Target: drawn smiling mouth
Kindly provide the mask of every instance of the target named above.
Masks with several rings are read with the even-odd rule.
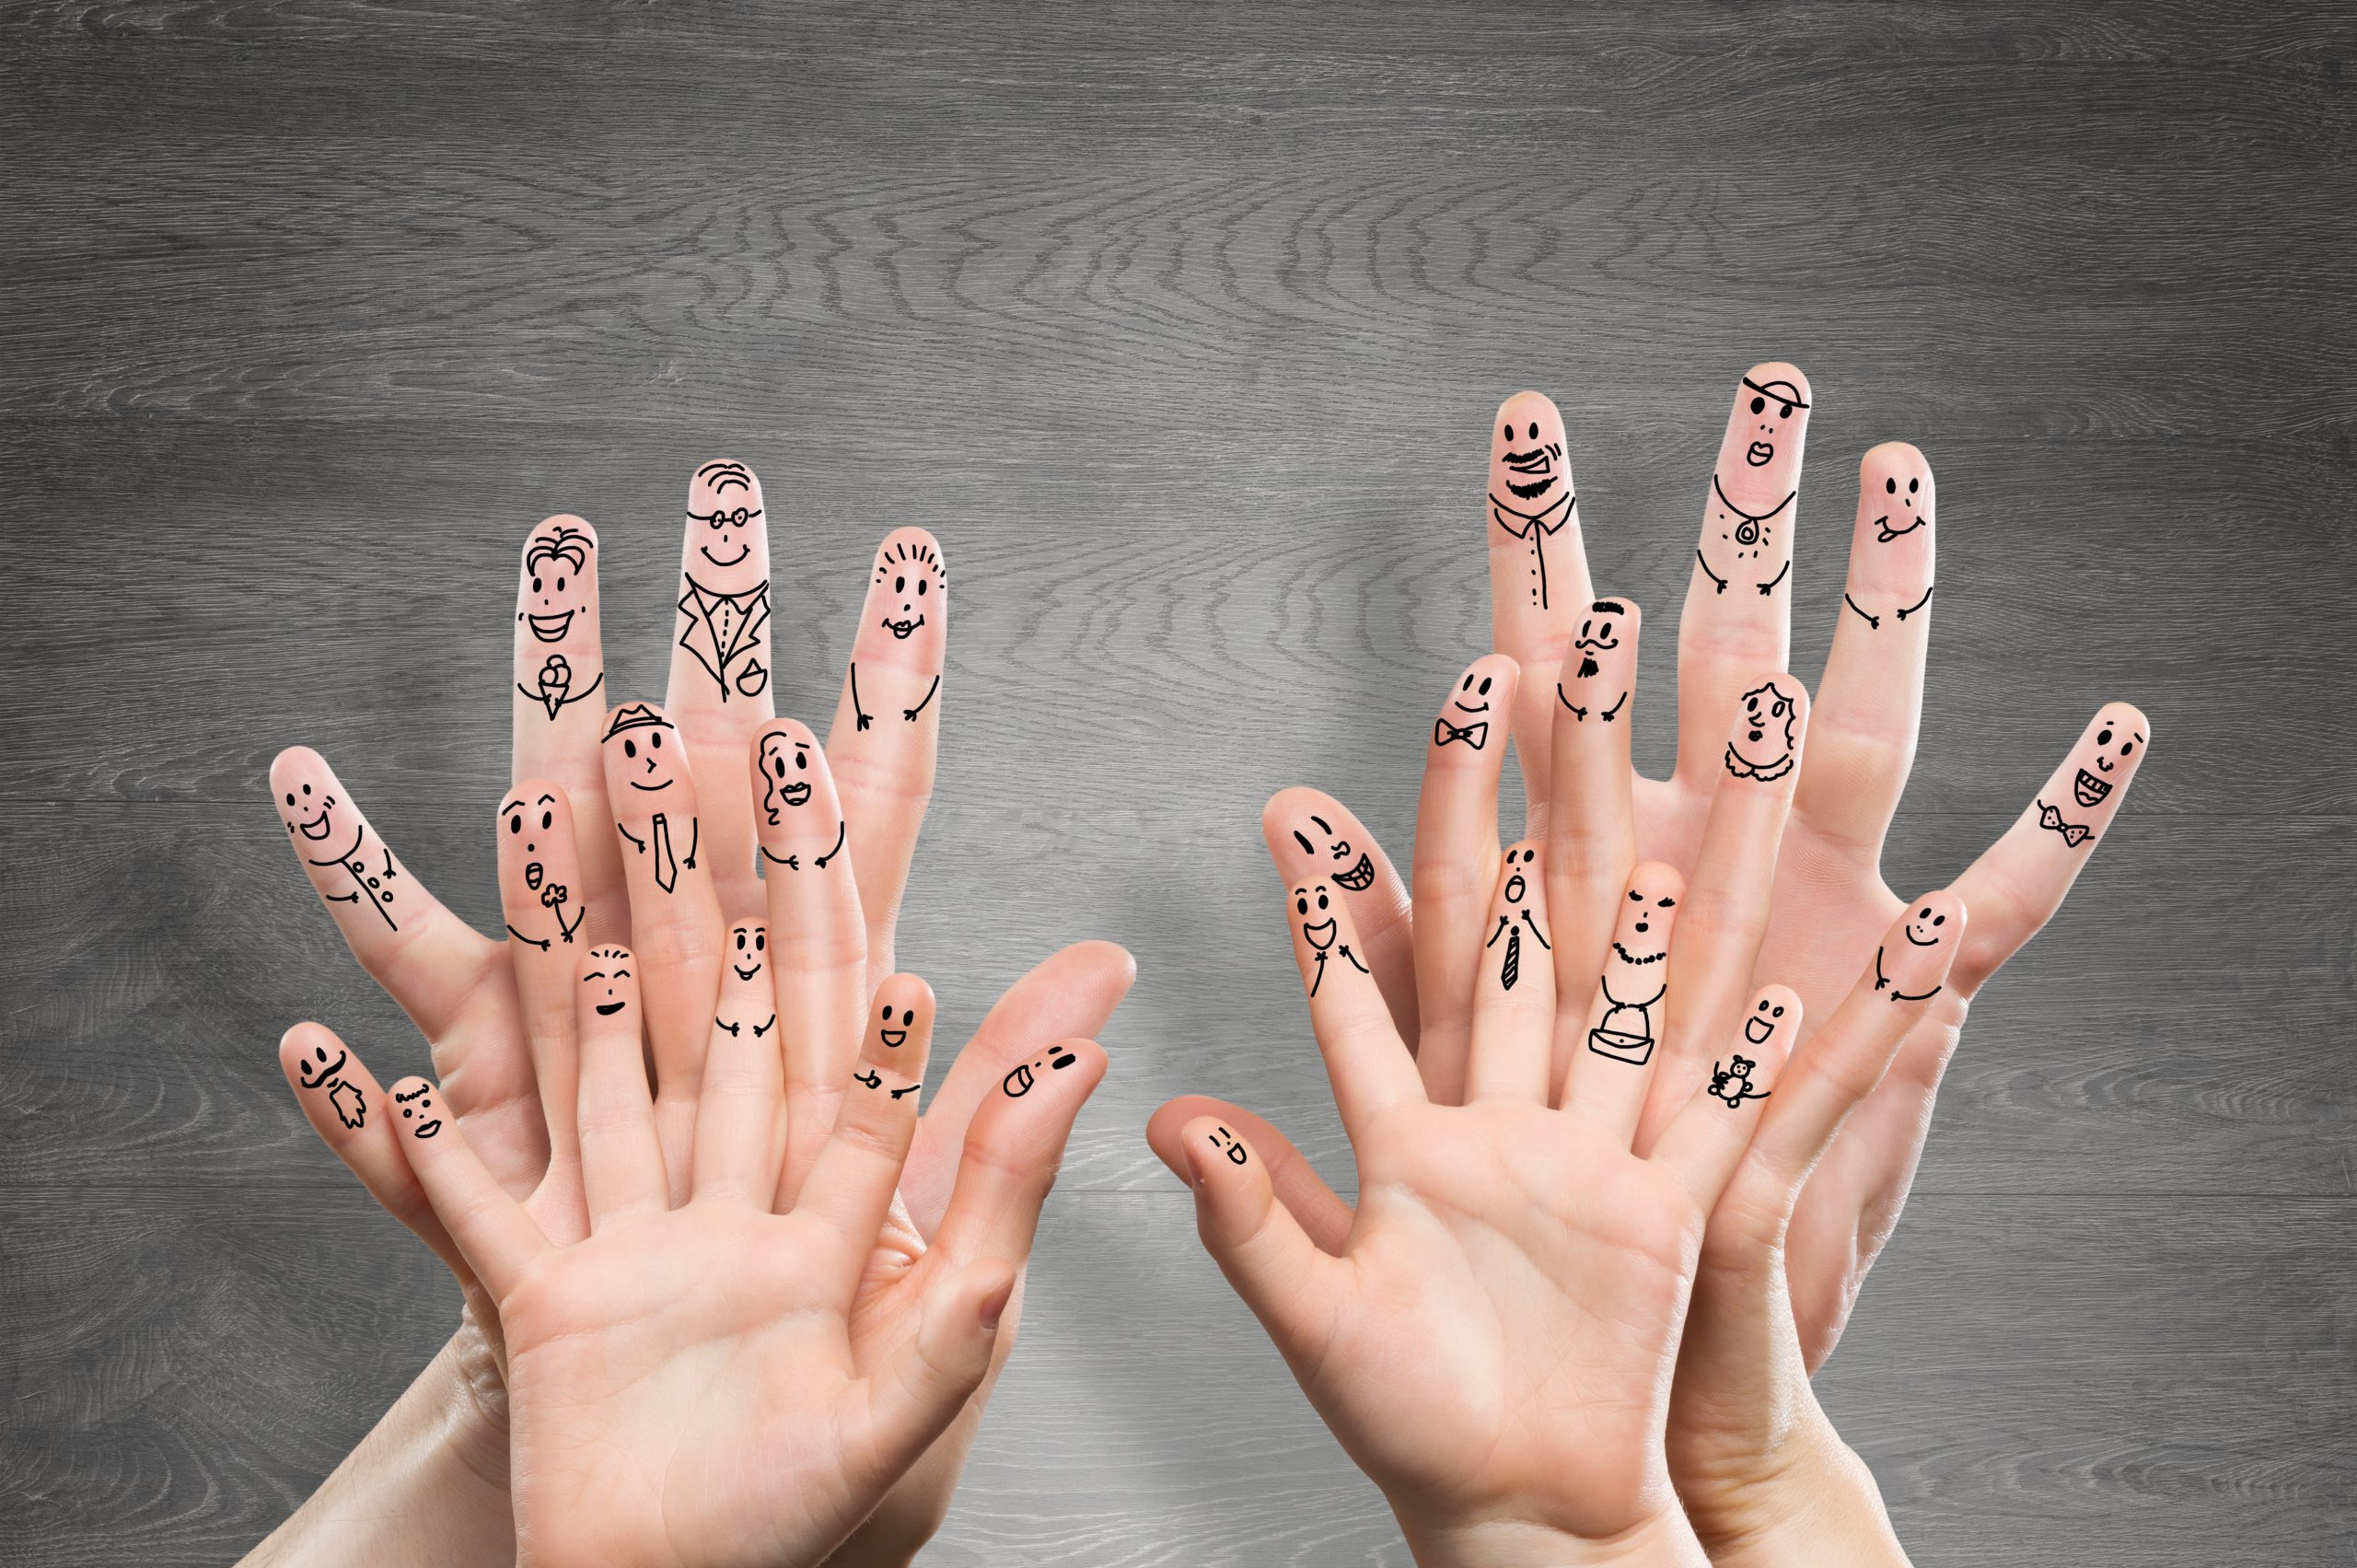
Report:
[[[1369,855],[1363,853],[1356,865],[1349,872],[1334,875],[1330,879],[1339,887],[1353,892],[1364,892],[1371,887],[1376,873]]]
[[[1748,447],[1745,455],[1747,464],[1754,467],[1763,466],[1773,459],[1774,448],[1771,443],[1754,441]]]
[[[1451,704],[1461,711],[1470,714],[1484,713],[1490,711],[1490,705],[1485,703],[1477,707],[1465,705],[1461,702]]]
[[[667,780],[660,783],[652,784],[641,783],[637,781],[631,781],[632,787],[642,791],[654,792],[668,788],[672,781]]]
[[[897,640],[905,640],[924,623],[924,618],[921,614],[912,620],[896,621],[887,618],[880,623],[887,629],[890,631]]]
[[[306,839],[314,842],[325,840],[331,829],[330,813],[324,808],[317,819],[298,824],[299,830]]]
[[[1891,528],[1888,516],[1875,519],[1878,530],[1876,542],[1889,542],[1922,526],[1923,518],[1920,517],[1910,517],[1906,527],[1895,529]]]
[[[548,615],[528,615],[526,619],[534,636],[542,643],[554,643],[562,640],[566,633],[575,611],[568,610],[557,614]]]
[[[1764,1044],[1773,1033],[1774,1026],[1771,1020],[1755,1017],[1746,1021],[1744,1031],[1747,1040],[1756,1045]]]
[[[759,974],[761,966],[757,964],[752,969],[745,969],[731,967],[740,980],[749,981]]]
[[[2074,781],[2074,796],[2080,805],[2086,807],[2094,807],[2107,798],[2112,788],[2111,784],[2081,768]]]
[[[610,1016],[621,1010],[627,1005],[620,1000],[612,1003],[597,1005],[594,1009],[599,1016]]]
[[[1337,923],[1330,918],[1327,921],[1314,925],[1306,924],[1303,927],[1303,935],[1315,950],[1323,951],[1334,941]]]
[[[700,547],[699,552],[708,561],[716,566],[729,567],[743,562],[750,554],[750,546],[747,543],[735,557],[725,561],[713,555],[709,547]]]
[[[1925,947],[1937,946],[1938,937],[1935,935],[1928,939],[1918,939],[1915,935],[1914,928],[1911,923],[1905,929],[1906,938],[1910,945]]]
[[[341,1073],[348,1058],[348,1053],[339,1054],[334,1063],[323,1065],[315,1078],[307,1067],[297,1065],[303,1088],[318,1088]]]
[[[890,1049],[897,1049],[905,1042],[909,1032],[904,1029],[900,1030],[879,1029],[878,1036],[880,1041]]]

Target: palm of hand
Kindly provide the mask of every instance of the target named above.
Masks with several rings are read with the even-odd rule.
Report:
[[[1659,1439],[1666,1414],[1668,1351],[1680,1320],[1703,1219],[1673,1176],[1538,1104],[1491,1099],[1462,1108],[1408,1103],[1382,1113],[1360,1143],[1363,1194],[1344,1259],[1353,1281],[1326,1339],[1296,1370],[1331,1427],[1351,1435],[1352,1456],[1404,1510],[1450,1519],[1504,1513],[1590,1538],[1609,1537],[1637,1523],[1668,1493]]]
[[[819,1250],[812,1222],[715,1203],[617,1220],[578,1246],[545,1253],[500,1305],[508,1346],[515,1509],[520,1556],[525,1562],[644,1564],[816,1562],[858,1521],[847,1499],[874,1495],[846,1471],[860,1459],[841,1440],[853,1368]]]

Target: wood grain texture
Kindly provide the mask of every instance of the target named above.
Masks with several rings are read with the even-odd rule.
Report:
[[[781,707],[825,715],[875,539],[911,520],[939,532],[958,576],[941,781],[902,936],[959,1040],[1008,981],[1062,942],[1111,936],[1142,960],[1043,1235],[1019,1353],[931,1565],[1406,1565],[1397,1534],[1197,1247],[1188,1203],[1137,1134],[1170,1094],[1228,1093],[1287,1127],[1339,1185],[1352,1170],[1305,1027],[1256,824],[1268,793],[1309,781],[1346,797],[1404,860],[1431,702],[1489,633],[1478,494],[1489,410],[1526,384],[1563,405],[1597,583],[1649,608],[1640,714],[1664,714],[1686,563],[1733,375],[1770,355],[1805,366],[1818,402],[1794,576],[1794,669],[1813,678],[1834,626],[1859,452],[1911,438],[1939,470],[1943,551],[1924,742],[1886,868],[1900,889],[1943,883],[2005,825],[2102,700],[2134,700],[2156,721],[2154,760],[2063,915],[1976,1005],[1902,1230],[1823,1386],[1923,1564],[2342,1564],[2357,1534],[2351,1008],[2357,980],[2357,731],[2341,719],[2357,572],[2354,18],[2346,6],[637,6],[108,2],[0,6],[0,1562],[65,1566],[229,1561],[315,1485],[441,1340],[456,1296],[315,1142],[278,1080],[271,1047],[297,1016],[333,1022],[387,1074],[423,1062],[414,1030],[355,969],[284,852],[261,774],[282,745],[319,746],[415,873],[481,928],[496,923],[484,834],[502,782],[515,549],[540,516],[572,509],[601,528],[610,680],[621,695],[660,692],[685,475],[721,453],[759,467],[772,506]],[[1640,760],[1666,770],[1674,735],[1641,726]]]

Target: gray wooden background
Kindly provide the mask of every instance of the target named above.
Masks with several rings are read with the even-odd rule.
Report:
[[[1490,410],[1524,384],[1564,405],[1598,579],[1653,610],[1642,703],[1666,704],[1672,626],[1732,377],[1759,357],[1796,359],[1818,392],[1795,586],[1795,668],[1813,679],[1834,624],[1859,451],[1891,436],[1920,442],[1940,472],[1943,557],[1926,737],[1888,867],[1900,889],[1945,880],[2008,820],[2100,700],[2133,699],[2156,721],[2154,759],[2065,912],[1976,1009],[1904,1225],[1823,1386],[1924,1564],[2357,1562],[2352,1205],[2351,599],[2357,126],[2348,7],[1776,5],[654,6],[117,3],[0,6],[0,1559],[17,1564],[218,1563],[243,1551],[329,1469],[446,1333],[454,1294],[312,1138],[276,1074],[273,1040],[297,1016],[345,1028],[388,1076],[424,1060],[415,1034],[351,963],[284,851],[262,773],[284,743],[324,749],[414,869],[482,927],[497,923],[484,814],[505,780],[513,557],[533,520],[572,508],[604,532],[607,648],[615,695],[660,695],[680,495],[692,465],[724,453],[759,466],[772,505],[785,709],[824,718],[874,540],[902,521],[937,529],[958,577],[942,778],[901,951],[941,989],[952,1041],[1036,956],[1091,934],[1131,945],[1142,970],[1044,1232],[1021,1350],[931,1564],[1405,1564],[1393,1527],[1197,1248],[1189,1201],[1139,1136],[1151,1108],[1187,1089],[1248,1098],[1349,1181],[1255,829],[1267,793],[1311,781],[1348,797],[1405,854],[1423,726],[1440,685],[1487,640],[1480,499]]]

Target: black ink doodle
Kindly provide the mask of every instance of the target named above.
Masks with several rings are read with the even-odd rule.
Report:
[[[813,867],[823,871],[831,861],[841,854],[847,837],[847,822],[839,820],[838,837],[830,850],[824,854],[814,857]],[[797,871],[801,868],[799,854],[781,856],[772,854],[757,842],[757,847],[764,860]]]
[[[365,1098],[358,1085],[342,1076],[349,1059],[348,1052],[340,1049],[331,1063],[326,1047],[314,1047],[312,1062],[297,1061],[299,1084],[305,1089],[326,1089],[331,1107],[343,1127],[355,1130],[365,1125],[366,1110]]]
[[[523,564],[530,578],[530,592],[540,596],[544,613],[518,612],[517,620],[526,622],[534,639],[552,645],[563,640],[582,606],[578,603],[560,610],[552,608],[564,595],[586,588],[588,552],[595,545],[587,533],[561,523],[552,532],[534,538],[528,545]]]
[[[668,789],[676,783],[664,752],[663,737],[670,729],[666,720],[647,704],[629,704],[617,711],[602,741],[610,742],[621,736],[625,758],[644,763],[641,775],[627,780],[632,789],[656,795]],[[656,883],[668,895],[675,890],[679,868],[696,868],[695,854],[700,842],[700,819],[689,817],[690,837],[684,855],[676,854],[668,813],[656,812],[650,819],[648,838],[642,839],[617,821],[617,830],[642,855],[654,855]],[[629,732],[645,730],[645,749],[642,754],[637,736]]]
[[[912,1082],[904,1087],[889,1091],[889,1098],[895,1101],[916,1092],[922,1087],[921,1082]]]
[[[565,912],[571,898],[567,888],[548,878],[543,864],[536,858],[528,860],[522,871],[527,889],[537,896],[539,903],[553,916],[559,935],[556,938],[535,938],[508,923],[506,927],[514,937],[548,953],[558,940],[570,946],[586,912],[576,906],[569,922]],[[554,796],[544,794],[531,806],[519,797],[501,807],[511,837],[521,837],[538,807],[539,832],[552,830]],[[523,845],[526,855],[537,854],[536,841]]]
[[[1892,528],[1890,517],[1887,514],[1874,520],[1877,530],[1876,542],[1890,542],[1922,527],[1929,520],[1926,513],[1909,516],[1903,527]],[[1903,504],[1911,513],[1915,504],[1914,498],[1920,490],[1920,478],[1910,476]],[[1895,497],[1898,495],[1896,477],[1886,479],[1886,494]]]
[[[1357,853],[1355,864],[1350,864],[1353,847],[1349,840],[1337,836],[1323,818],[1313,814],[1307,819],[1323,835],[1331,840],[1326,854],[1337,865],[1348,865],[1348,869],[1332,873],[1329,879],[1335,885],[1351,892],[1364,892],[1373,886],[1376,876],[1376,868],[1369,854],[1364,852]],[[1293,838],[1314,861],[1320,853],[1306,834],[1297,829],[1292,831]]]
[[[849,664],[849,685],[854,710],[856,732],[865,733],[871,726],[873,717],[864,710],[859,697],[856,660]]]
[[[1715,473],[1712,476],[1713,495],[1724,512],[1714,515],[1713,522],[1727,525],[1719,537],[1732,547],[1728,575],[1714,572],[1699,546],[1696,558],[1705,575],[1713,582],[1717,593],[1724,594],[1738,560],[1758,560],[1774,546],[1774,519],[1796,498],[1795,490],[1765,512],[1748,513],[1727,497]],[[1774,578],[1757,585],[1764,596],[1783,579],[1791,565],[1789,558]]]
[[[1752,1060],[1735,1054],[1729,1065],[1723,1067],[1714,1063],[1714,1070],[1706,1092],[1724,1102],[1731,1110],[1738,1108],[1743,1101],[1769,1098],[1769,1092],[1756,1089],[1750,1084],[1749,1075],[1758,1063]]]
[[[1919,947],[1936,947],[1940,939],[1938,928],[1945,925],[1946,917],[1927,905],[1902,925],[1902,935],[1909,945]],[[1918,993],[1909,993],[1898,990],[1884,970],[1885,949],[1878,946],[1875,961],[1875,991],[1889,990],[1893,1002],[1909,1002],[1925,1000],[1936,995],[1945,987],[1935,984],[1931,990]]]
[[[735,952],[730,960],[730,968],[740,981],[751,981],[761,973],[766,947],[766,926],[737,926],[733,929],[732,935]]]
[[[1785,1008],[1768,1000],[1762,1000],[1754,1014],[1744,1025],[1744,1033],[1748,1042],[1758,1046],[1765,1045],[1774,1033],[1778,1021],[1785,1015]]]
[[[2131,731],[2119,740],[2116,758],[2103,755],[2104,749],[2112,747],[2117,737],[2114,725],[2106,724],[2095,738],[2098,754],[2092,760],[2101,773],[2109,773],[2133,755],[2144,737],[2142,731]],[[2073,785],[2074,797],[2082,807],[2093,808],[2107,799],[2113,787],[2109,781],[2083,767],[2077,771]]]
[[[904,1005],[900,1010],[900,1027],[893,1028],[894,1010],[888,1003],[881,1010],[878,1030],[878,1040],[888,1049],[896,1049],[904,1044],[913,1026],[915,1014],[912,1006]]]
[[[1248,1163],[1248,1154],[1241,1140],[1223,1126],[1218,1126],[1213,1133],[1206,1135],[1207,1141],[1231,1163],[1239,1167]]]
[[[380,844],[371,851],[366,848],[368,831],[365,822],[355,823],[350,845],[323,858],[312,857],[302,843],[327,843],[338,833],[333,819],[338,798],[325,791],[315,796],[310,784],[300,785],[300,796],[290,791],[284,797],[287,814],[285,823],[291,837],[298,838],[297,850],[307,865],[314,868],[339,867],[351,877],[354,891],[333,895],[320,889],[323,900],[358,904],[365,900],[391,930],[399,930],[390,910],[395,896],[392,885],[400,874],[389,850]],[[317,815],[306,818],[304,812],[316,805]],[[369,863],[373,858],[382,861],[372,872]]]
[[[1895,612],[1896,619],[1902,622],[1911,614],[1921,610],[1930,602],[1936,585],[1928,585],[1922,595],[1915,604],[1898,609]]]
[[[590,970],[582,975],[581,983],[586,987],[603,981],[607,1001],[593,1005],[595,1013],[601,1017],[610,1017],[621,1012],[627,1005],[627,999],[620,994],[617,982],[631,977],[631,971],[620,964],[627,956],[626,950],[615,948],[592,948],[587,955],[592,961],[617,965],[610,972],[602,969]]]
[[[1551,946],[1530,909],[1524,902],[1530,888],[1524,872],[1516,866],[1532,867],[1537,858],[1536,848],[1508,849],[1504,861],[1508,875],[1502,892],[1508,910],[1499,914],[1497,928],[1483,946],[1493,948],[1502,936],[1506,940],[1500,974],[1502,989],[1511,992],[1520,978],[1522,933],[1526,926],[1542,949],[1551,951]]]
[[[925,694],[915,706],[902,710],[904,721],[913,722],[931,701],[937,691],[942,678],[936,674],[933,679]]]
[[[1030,1092],[1038,1079],[1035,1070],[1043,1063],[1051,1070],[1061,1071],[1074,1064],[1078,1059],[1074,1053],[1058,1047],[1052,1048],[1048,1057],[1032,1063],[1018,1064],[1002,1078],[1002,1090],[1009,1098],[1021,1098]]]
[[[1771,402],[1780,409],[1774,422],[1763,423],[1759,429],[1761,436],[1781,435],[1781,422],[1788,421],[1796,410],[1805,410],[1810,406],[1800,395],[1798,387],[1780,377],[1762,385],[1744,377],[1740,385],[1755,394],[1749,403],[1749,412],[1756,417],[1763,415]],[[1746,463],[1751,467],[1762,467],[1773,459],[1775,448],[1772,441],[1755,437],[1746,450]]]
[[[854,1074],[854,1081],[871,1088],[882,1087],[880,1071],[871,1068]]]
[[[430,1085],[422,1085],[418,1088],[404,1094],[397,1092],[394,1096],[397,1104],[402,1105],[401,1115],[405,1121],[423,1120],[411,1129],[412,1137],[421,1140],[434,1138],[442,1129],[443,1123],[436,1114],[431,1098],[432,1088]]]
[[[725,704],[733,691],[749,698],[757,696],[768,683],[769,672],[754,656],[761,644],[760,633],[769,621],[768,582],[732,594],[706,588],[683,573],[684,590],[677,605],[689,621],[678,645],[692,654],[714,679]]]
[[[1647,1063],[1655,1042],[1650,1009],[1666,996],[1666,978],[1662,976],[1652,994],[1637,999],[1622,999],[1615,994],[1608,967],[1598,984],[1607,1009],[1587,1036],[1592,1052],[1638,1066]],[[1634,953],[1616,936],[1611,943],[1612,955],[1636,972],[1666,960],[1666,943],[1657,952]],[[1632,888],[1627,895],[1636,909],[1630,930],[1631,935],[1643,936],[1650,932],[1654,911],[1645,908],[1645,894]],[[1668,910],[1677,907],[1674,898],[1663,897],[1655,900],[1655,909]]]
[[[1515,428],[1510,422],[1501,427],[1504,445],[1496,463],[1508,498],[1500,496],[1494,487],[1488,496],[1492,520],[1508,536],[1527,540],[1533,552],[1531,602],[1542,610],[1550,605],[1544,547],[1545,539],[1560,531],[1575,511],[1576,497],[1567,487],[1547,499],[1562,485],[1562,445],[1539,440],[1539,425],[1534,421],[1527,424],[1527,448],[1515,450]]]
[[[904,641],[925,623],[924,608],[931,588],[946,588],[946,570],[930,545],[903,541],[888,546],[877,558],[875,581],[878,586],[890,579],[893,594],[900,597],[900,616],[894,617],[888,605],[878,623],[899,641]]]
[[[1627,607],[1617,601],[1602,599],[1594,602],[1573,642],[1572,649],[1582,656],[1573,679],[1583,681],[1597,677],[1602,671],[1596,654],[1618,650],[1621,645],[1616,634],[1615,619],[1627,616]],[[1560,703],[1582,724],[1594,709],[1595,697],[1587,704],[1573,704],[1560,681],[1555,688]],[[1605,723],[1612,722],[1628,698],[1626,690],[1611,705],[1597,715]]]
[[[2057,832],[2070,848],[2081,847],[2095,836],[2092,825],[2068,823],[2057,808],[2040,800],[2037,801],[2040,828]]]
[[[1323,884],[1295,889],[1295,908],[1303,922],[1301,934],[1312,950],[1316,968],[1308,995],[1317,996],[1329,957],[1338,957],[1364,974],[1370,972],[1345,943],[1336,947],[1338,924],[1330,912],[1330,899]],[[1328,916],[1317,923],[1310,921],[1313,896],[1317,912]]]
[[[812,784],[800,775],[809,769],[812,745],[794,739],[790,734],[778,732],[763,736],[759,752],[765,787],[762,804],[770,826],[781,824],[780,808],[797,808],[807,804],[812,793]],[[789,760],[795,777],[789,783]]]
[[[1435,719],[1434,744],[1441,747],[1461,742],[1477,751],[1484,749],[1490,723],[1485,719],[1460,726],[1450,725],[1445,714]],[[1477,705],[1463,701],[1461,696],[1452,696],[1450,706],[1467,714],[1489,713],[1492,705],[1486,701],[1493,687],[1493,677],[1480,677],[1477,690],[1475,675],[1469,673],[1460,683],[1459,691],[1484,699]]]
[[[1731,776],[1766,783],[1781,778],[1794,767],[1795,701],[1783,694],[1771,679],[1743,696],[1743,723],[1736,738],[1729,740],[1724,756],[1724,766]]]
[[[517,690],[527,697],[535,699],[543,706],[550,719],[556,719],[563,706],[588,697],[602,686],[602,669],[587,687],[576,692],[571,690],[572,671],[570,664],[562,654],[550,654],[538,673],[535,688],[528,688],[517,682]]]

